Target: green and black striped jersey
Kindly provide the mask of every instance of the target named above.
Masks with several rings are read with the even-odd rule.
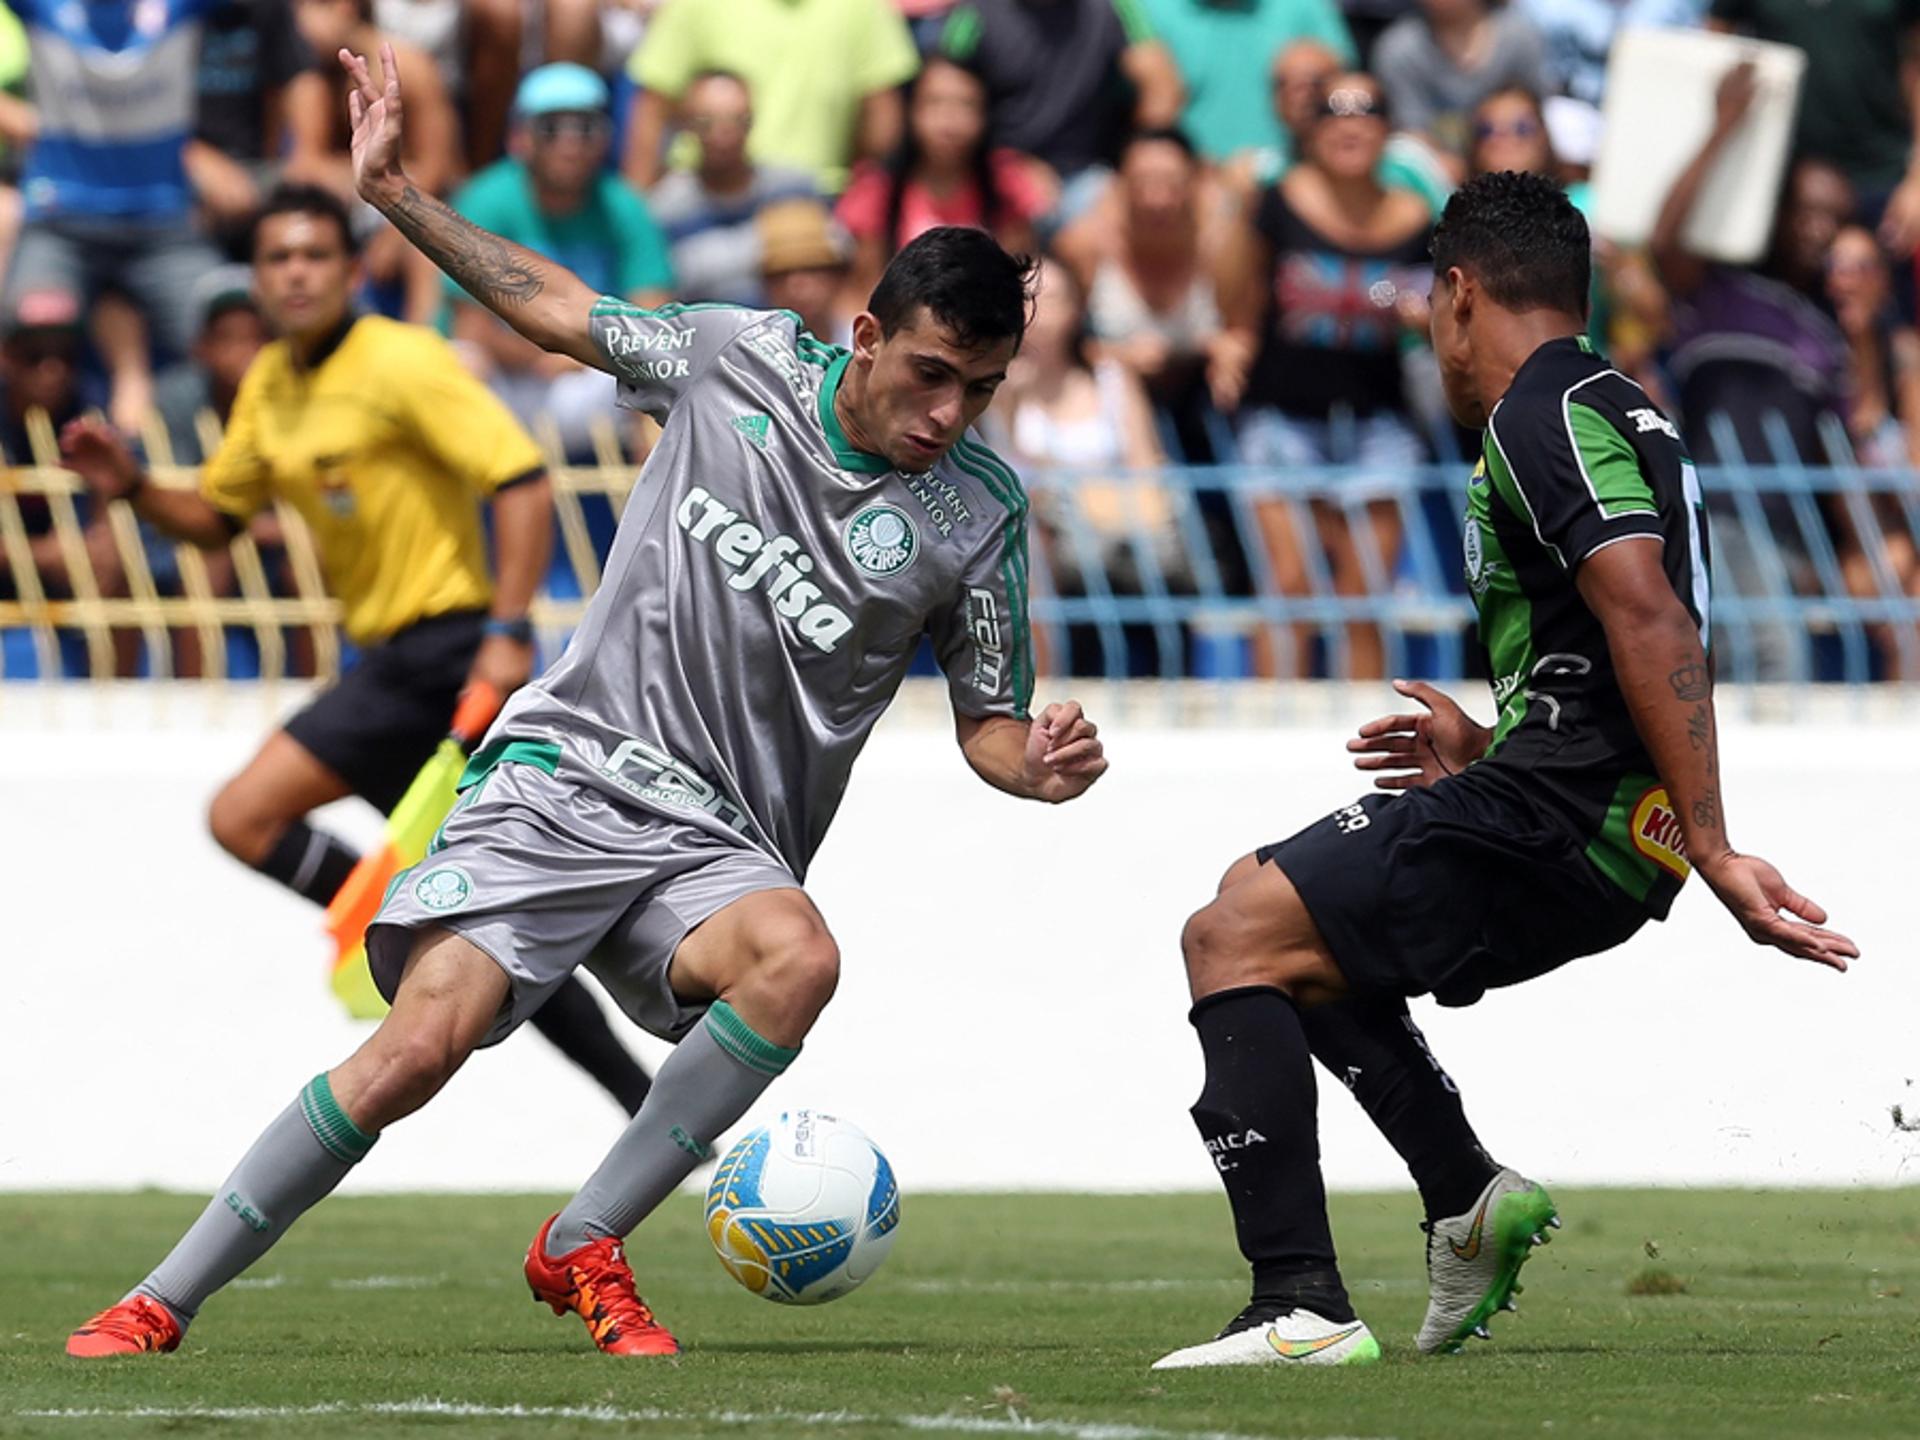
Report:
[[[1469,484],[1464,536],[1465,567],[1498,707],[1494,746],[1482,763],[1520,772],[1523,783],[1587,837],[1587,858],[1612,881],[1661,918],[1689,872],[1678,823],[1618,686],[1603,628],[1575,587],[1575,570],[1585,559],[1611,544],[1646,536],[1662,540],[1665,576],[1707,640],[1709,611],[1708,526],[1696,472],[1673,425],[1638,384],[1613,369],[1583,338],[1549,341],[1530,356],[1489,418],[1480,462]]]

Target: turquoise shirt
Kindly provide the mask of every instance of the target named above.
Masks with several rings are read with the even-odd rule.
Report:
[[[1314,39],[1325,43],[1349,65],[1356,63],[1356,52],[1348,28],[1334,0],[1143,0],[1156,37],[1168,46],[1186,83],[1189,97],[1180,125],[1203,157],[1221,161],[1242,150],[1270,143],[1274,126],[1270,74],[1275,56],[1297,40]]]
[[[454,196],[453,207],[469,220],[574,271],[588,287],[600,294],[627,297],[644,290],[672,291],[674,281],[666,238],[640,194],[614,175],[601,173],[582,208],[567,216],[547,216],[538,209],[526,165],[508,157],[479,172]],[[465,293],[451,278],[446,282],[454,297]]]

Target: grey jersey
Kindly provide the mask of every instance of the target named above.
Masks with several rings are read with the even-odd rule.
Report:
[[[564,655],[542,678],[513,697],[492,733],[558,740],[568,777],[766,850],[802,878],[841,799],[854,759],[908,671],[923,634],[929,635],[959,714],[1025,717],[1033,685],[1026,600],[1026,499],[1012,471],[985,447],[964,439],[930,471],[911,475],[849,445],[831,403],[850,356],[809,336],[790,313],[688,304],[648,311],[607,298],[593,310],[594,339],[620,378],[620,402],[661,419],[665,428],[623,513],[603,581]]]

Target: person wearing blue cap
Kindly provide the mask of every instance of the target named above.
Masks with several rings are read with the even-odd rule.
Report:
[[[611,137],[608,86],[597,73],[581,65],[562,62],[542,66],[526,74],[516,94],[509,156],[477,174],[453,199],[454,208],[473,222],[573,269],[599,290],[648,308],[670,298],[674,281],[666,239],[640,194],[604,167]],[[589,419],[609,413],[613,388],[609,377],[531,345],[450,281],[454,335],[477,370],[524,423],[551,416],[570,450],[586,448]]]

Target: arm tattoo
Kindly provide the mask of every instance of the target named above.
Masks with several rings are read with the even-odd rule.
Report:
[[[1711,673],[1704,663],[1690,663],[1673,670],[1667,678],[1676,697],[1683,701],[1699,701],[1707,699],[1711,691]]]
[[[475,296],[495,310],[525,305],[543,293],[546,282],[536,256],[467,221],[441,202],[409,184],[388,213],[395,226],[432,261]]]
[[[1719,800],[1716,787],[1710,786],[1693,805],[1692,812],[1695,823],[1704,830],[1718,830],[1720,826]]]
[[[1720,775],[1720,759],[1713,743],[1713,708],[1701,701],[1686,720],[1686,743],[1696,751],[1707,751],[1707,774],[1714,777]]]

